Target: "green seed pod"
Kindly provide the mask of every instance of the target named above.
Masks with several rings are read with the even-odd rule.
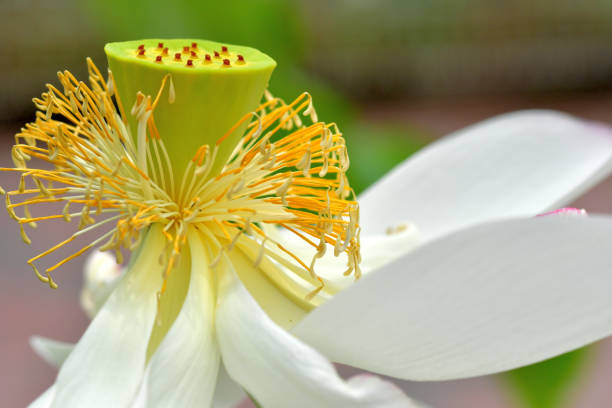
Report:
[[[273,59],[257,50],[249,47],[226,45],[209,41],[186,39],[163,40],[148,39],[106,44],[105,50],[115,83],[117,92],[125,110],[132,136],[136,139],[138,120],[137,116],[130,114],[130,110],[137,100],[138,92],[151,97],[152,103],[158,93],[164,77],[169,74],[166,85],[153,113],[155,125],[168,151],[175,176],[181,177],[187,165],[201,145],[208,144],[212,147],[246,114],[255,110],[261,99],[276,63]],[[249,121],[245,122],[231,133],[219,147],[212,174],[218,171],[228,158],[237,142],[243,134]]]

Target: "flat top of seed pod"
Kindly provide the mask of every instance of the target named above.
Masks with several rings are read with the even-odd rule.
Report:
[[[190,72],[197,73],[215,71],[230,73],[237,73],[252,70],[270,69],[275,67],[276,63],[272,58],[256,49],[244,46],[233,45],[195,39],[145,39],[141,40],[109,43],[105,45],[105,51],[109,58],[114,58],[124,61],[143,65],[153,69],[157,68],[163,71],[171,71],[185,73]]]

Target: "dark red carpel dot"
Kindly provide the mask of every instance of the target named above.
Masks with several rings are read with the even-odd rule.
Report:
[[[237,55],[237,61],[240,62],[244,63],[245,61],[243,56],[241,55]]]
[[[197,43],[196,42],[192,42],[191,47],[191,48],[195,49],[199,48],[197,46]]]
[[[175,61],[180,61],[181,59],[181,53],[175,53],[175,58],[174,56]]]
[[[214,57],[216,58],[220,58],[220,55],[218,51],[214,51]]]
[[[210,54],[206,54],[204,60],[204,62],[209,63],[211,63],[211,58]]]
[[[166,56],[168,55],[168,51],[169,51],[168,47],[165,47],[162,52],[162,55]]]
[[[162,62],[162,57],[163,56],[160,55],[156,56],[155,62]]]
[[[145,46],[146,45],[142,44],[138,46],[138,50],[144,50]]]
[[[193,67],[193,60],[189,59],[188,59],[186,63],[186,66],[189,67]]]
[[[227,53],[228,51],[228,47],[226,46],[222,46],[222,51],[223,53]]]
[[[188,54],[190,53],[190,47],[188,46],[184,46],[183,49],[183,53]]]
[[[162,49],[164,48],[164,46],[163,42],[159,42],[157,48]]]
[[[195,51],[191,51],[191,57],[196,58],[197,58],[197,53]]]
[[[228,59],[224,59],[223,61],[223,65],[229,67],[230,65],[230,60]]]
[[[144,49],[139,49],[138,52],[138,56],[143,57],[145,56],[145,49],[143,48]]]

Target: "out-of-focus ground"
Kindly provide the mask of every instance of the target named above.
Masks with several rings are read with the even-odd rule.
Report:
[[[56,373],[30,350],[27,339],[32,335],[37,334],[65,341],[76,341],[89,322],[78,306],[78,295],[84,258],[77,258],[55,275],[60,287],[56,291],[39,282],[25,262],[28,258],[53,245],[61,237],[68,236],[73,227],[63,222],[41,224],[37,231],[32,232],[32,246],[27,246],[20,240],[18,226],[3,210],[0,214],[0,230],[2,234],[0,245],[0,332],[2,348],[0,348],[0,393],[3,407],[18,407],[26,405],[53,382]],[[419,99],[361,105],[362,115],[370,121],[402,122],[421,129],[433,139],[493,115],[517,109],[546,108],[561,110],[585,118],[612,124],[612,92],[530,96],[442,99]],[[488,376],[479,378],[439,383],[424,383],[398,382],[410,395],[438,408],[511,408],[511,401],[503,380],[496,376]],[[612,338],[600,343],[591,355],[581,379],[567,393],[567,408],[609,408],[612,394],[607,380],[612,377]],[[612,179],[608,179],[573,204],[593,212],[612,212]],[[12,136],[22,125],[17,123],[0,124],[0,167],[11,167],[10,148]],[[14,173],[0,172],[0,184],[7,189],[18,184]],[[347,367],[340,367],[340,372],[348,377],[356,371]]]

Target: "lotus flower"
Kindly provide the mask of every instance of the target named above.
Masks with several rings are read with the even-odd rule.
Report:
[[[289,104],[270,95],[257,107],[275,63],[267,56],[250,48],[194,40],[147,40],[106,45],[111,73],[107,82],[90,60],[90,87],[67,72],[59,74],[63,92],[53,86],[36,102],[38,119],[19,134],[12,155],[21,178],[20,189],[6,193],[8,211],[20,224],[24,241],[29,241],[24,226],[49,218],[79,219],[79,232],[29,261],[40,280],[57,288],[51,274],[64,263],[99,245],[121,256],[123,248],[135,251],[126,272],[118,280],[116,268],[98,255],[90,262],[82,301],[94,319],[75,347],[38,338],[33,345],[47,360],[61,366],[56,382],[31,406],[78,407],[229,406],[237,384],[263,407],[412,407],[417,405],[395,386],[374,376],[359,376],[344,382],[337,374],[330,360],[405,379],[436,380],[482,375],[533,363],[601,339],[612,331],[611,267],[612,220],[606,217],[562,216],[533,217],[567,203],[609,173],[612,141],[609,129],[551,112],[522,112],[499,117],[449,136],[405,162],[364,193],[357,202],[345,176],[348,160],[345,142],[336,125],[319,122],[308,93]],[[113,226],[79,251],[42,272],[35,266],[42,258],[102,225]],[[31,216],[29,206],[54,202],[65,203],[62,214]],[[52,163],[53,170],[26,167],[32,157]]]

